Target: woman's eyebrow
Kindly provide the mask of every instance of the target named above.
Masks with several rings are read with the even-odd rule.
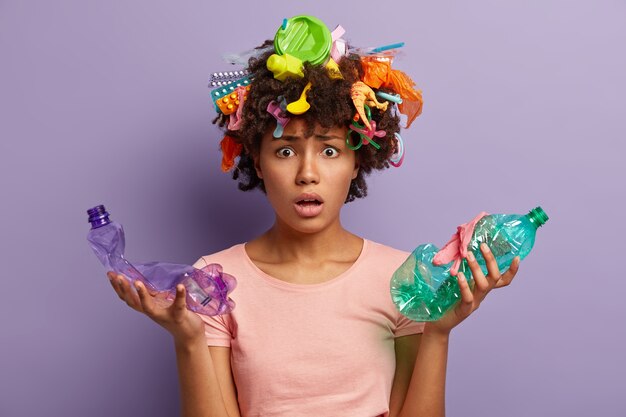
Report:
[[[275,141],[279,141],[281,140],[285,141],[290,142],[297,140],[299,137],[300,136],[288,135],[283,134],[283,135],[277,138],[274,138]]]
[[[314,134],[316,135],[313,135],[316,139],[320,141],[339,140],[343,140],[342,138],[336,135],[335,135]],[[283,134],[282,136],[278,138],[273,138],[276,140],[285,140],[283,141],[291,142],[297,140],[303,136],[293,135],[287,135]]]
[[[335,140],[335,139],[339,140],[343,140],[342,138],[336,135],[326,135],[319,134],[315,135],[316,139],[323,141],[331,140]]]

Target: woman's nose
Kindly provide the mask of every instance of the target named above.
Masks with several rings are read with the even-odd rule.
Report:
[[[296,183],[303,185],[313,183],[319,183],[319,173],[315,158],[315,156],[310,154],[311,153],[306,153],[300,162],[298,172],[296,178]]]

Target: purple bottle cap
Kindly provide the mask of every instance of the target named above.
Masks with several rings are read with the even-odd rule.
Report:
[[[109,214],[105,209],[104,205],[99,205],[86,211],[89,217],[88,220],[91,224],[92,229],[94,229],[107,225],[111,222],[109,218]]]

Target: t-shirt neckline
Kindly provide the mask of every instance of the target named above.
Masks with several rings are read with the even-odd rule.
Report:
[[[272,285],[280,288],[298,291],[310,291],[330,286],[342,281],[345,277],[350,276],[355,269],[363,262],[367,256],[367,252],[369,251],[370,243],[368,239],[363,238],[363,243],[361,251],[354,263],[346,270],[339,275],[331,279],[321,283],[313,284],[302,284],[290,283],[269,275],[259,268],[250,258],[247,253],[245,248],[246,242],[240,244],[239,248],[246,263],[252,270],[256,274]]]

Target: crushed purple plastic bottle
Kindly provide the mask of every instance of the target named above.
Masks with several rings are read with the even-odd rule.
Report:
[[[109,219],[109,215],[102,204],[87,211],[91,225],[87,238],[98,259],[108,271],[113,271],[124,276],[131,283],[139,279],[151,292],[157,293],[164,300],[171,301],[175,300],[176,288],[177,284],[183,284],[186,289],[186,298],[187,306],[191,311],[208,316],[227,314],[234,310],[235,304],[229,296],[236,286],[236,280],[233,276],[223,272],[221,265],[213,263],[199,269],[189,265],[163,262],[155,262],[131,264],[124,256],[125,246],[125,237],[122,225]]]

